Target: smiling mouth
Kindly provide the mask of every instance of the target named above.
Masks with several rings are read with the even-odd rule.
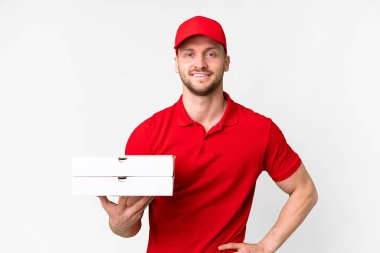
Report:
[[[195,73],[191,74],[191,76],[198,77],[207,77],[211,75],[210,73],[200,72]]]

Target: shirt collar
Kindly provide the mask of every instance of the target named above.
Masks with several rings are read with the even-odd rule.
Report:
[[[236,108],[236,104],[230,97],[228,93],[223,91],[224,98],[228,99],[227,100],[227,105],[224,113],[221,119],[218,124],[221,126],[225,126],[234,125],[238,123]],[[184,106],[182,98],[182,94],[179,99],[174,106],[175,106],[175,112],[177,120],[178,125],[181,126],[187,126],[193,123],[195,123],[195,121],[190,118],[187,113]]]

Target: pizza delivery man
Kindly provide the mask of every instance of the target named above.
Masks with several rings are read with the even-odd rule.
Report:
[[[141,218],[145,208],[149,205],[149,221],[150,227],[147,253],[187,253],[242,252],[268,253],[275,252],[298,227],[317,202],[317,194],[315,186],[300,158],[287,143],[279,127],[270,119],[235,102],[223,88],[223,74],[229,70],[230,57],[227,53],[226,37],[221,26],[217,21],[201,16],[196,16],[179,25],[175,39],[175,68],[182,81],[183,93],[173,105],[156,113],[135,128],[128,140],[125,151],[125,155],[175,155],[175,179],[173,196],[120,197],[117,204],[112,202],[105,196],[100,196],[101,204],[109,216],[109,224],[112,231],[121,237],[131,237],[137,234],[141,227]],[[255,191],[256,180],[263,171],[267,172],[280,189],[290,196],[284,205],[275,224],[259,242],[253,243],[245,240],[246,227]]]

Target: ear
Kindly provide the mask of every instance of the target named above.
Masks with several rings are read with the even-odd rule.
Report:
[[[178,73],[179,73],[179,69],[178,62],[177,54],[174,58],[175,64],[175,72]]]
[[[227,72],[229,69],[230,61],[230,57],[231,56],[227,55],[225,56],[224,71],[225,72]]]

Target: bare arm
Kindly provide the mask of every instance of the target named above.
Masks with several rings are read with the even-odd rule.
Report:
[[[306,217],[317,202],[318,196],[314,183],[307,172],[303,164],[301,164],[300,168],[289,178],[276,184],[285,192],[289,194],[289,198],[288,200],[282,209],[276,222],[268,233],[260,243],[271,252],[275,252],[298,227]]]
[[[289,195],[289,198],[283,207],[276,222],[264,238],[258,244],[234,243],[229,243],[221,246],[220,250],[232,249],[236,249],[240,252],[271,253],[276,251],[297,228],[302,222],[317,202],[318,196],[315,186],[311,178],[307,172],[303,164],[302,164],[295,173],[287,179],[276,183],[280,188]]]

